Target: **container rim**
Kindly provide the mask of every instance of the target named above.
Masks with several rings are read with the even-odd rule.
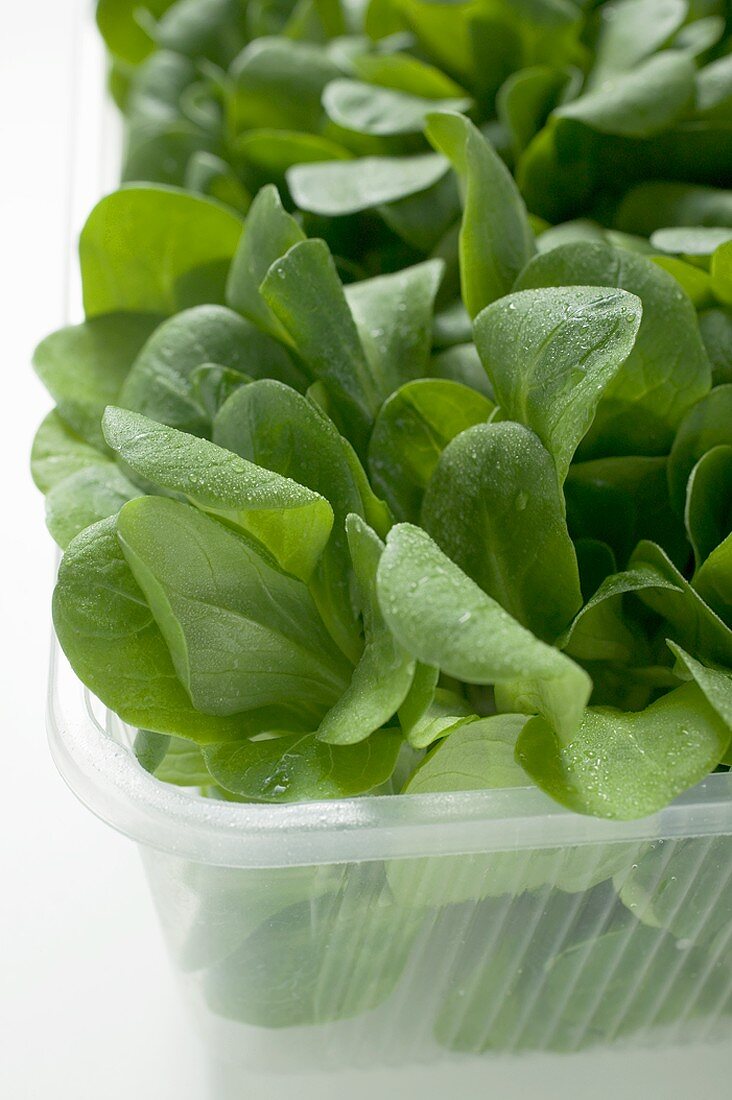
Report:
[[[209,800],[154,778],[141,767],[129,749],[114,736],[114,722],[105,725],[96,718],[93,699],[74,675],[54,636],[52,646],[47,717],[50,749],[57,768],[72,791],[96,816],[137,843],[197,862],[242,868],[295,866],[498,851],[732,834],[732,772],[714,774],[656,815],[635,821],[611,821],[582,816],[559,806],[536,787],[430,794],[371,796],[324,802],[281,804],[232,803]]]

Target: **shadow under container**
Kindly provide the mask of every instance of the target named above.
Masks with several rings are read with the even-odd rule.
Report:
[[[71,788],[94,813],[138,843],[172,958],[205,1045],[219,1100],[333,1097],[442,1100],[448,1088],[458,1100],[572,1097],[640,1096],[652,1087],[660,1097],[726,1098],[732,1065],[732,773],[716,774],[658,815],[636,822],[607,822],[566,812],[535,789],[364,798],[304,805],[257,805],[213,801],[159,782],[141,769],[130,750],[130,732],[89,698],[58,651],[52,664],[49,733],[54,760]]]

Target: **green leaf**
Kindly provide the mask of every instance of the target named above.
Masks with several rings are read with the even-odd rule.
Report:
[[[112,463],[87,466],[64,478],[49,489],[46,499],[46,522],[51,535],[63,549],[85,528],[99,521],[116,515],[125,502],[141,494],[140,490],[128,480],[120,470]]]
[[[232,394],[252,381],[250,376],[236,370],[217,364],[204,364],[194,369],[190,376],[192,398],[202,409],[208,421],[212,424],[219,410]]]
[[[632,350],[641,319],[641,305],[637,298],[621,290],[605,290],[592,285],[520,291],[495,303],[480,314],[475,323],[476,345],[493,385],[496,399],[504,414],[534,430],[553,457],[561,483],[565,479],[572,457],[591,425],[600,401]],[[544,261],[550,261],[563,249],[556,249],[530,264],[527,273]],[[521,282],[528,282],[525,272]]]
[[[702,311],[698,317],[701,336],[708,356],[712,365],[712,377],[714,386],[732,382],[732,311],[719,308],[713,308]]]
[[[678,182],[660,182],[656,180],[637,184],[629,189],[619,206],[616,216],[616,224],[619,229],[648,236],[656,229],[669,226],[732,226],[732,194],[727,190]]]
[[[323,868],[316,880],[313,868],[307,870],[314,886],[293,877],[301,868],[276,871],[268,871],[255,892],[250,886],[251,874],[247,877],[247,888],[232,900],[238,929],[249,927],[253,913],[259,915],[258,927],[232,950],[225,951],[204,974],[202,981],[207,1007],[217,1016],[260,1029],[311,1027],[358,1016],[380,1005],[392,992],[410,956],[418,922],[385,899],[382,879],[365,874],[345,880],[334,871],[330,892],[323,892]],[[297,903],[283,909],[281,898],[297,889]],[[362,746],[332,752],[359,754]],[[282,884],[271,878],[275,872],[285,876]],[[328,747],[316,743],[323,754]]]
[[[626,876],[618,881],[618,895],[637,919],[649,928],[666,929],[678,938],[675,948],[688,950],[690,943],[711,944],[717,934],[725,934],[728,921],[725,915],[732,900],[732,885],[719,874],[723,840],[707,837],[677,839],[671,846],[663,842],[657,843],[647,851]]]
[[[155,769],[162,761],[171,742],[171,736],[156,733],[152,731],[142,729],[137,732],[133,745],[133,750],[136,758],[143,768],[150,773],[154,773]],[[183,742],[189,744],[191,742]]]
[[[686,19],[688,8],[687,0],[615,0],[610,3],[604,4],[600,10],[600,32],[597,40],[595,61],[591,75],[591,83],[595,88],[614,74],[631,71],[648,57],[669,44],[670,40]]]
[[[679,514],[683,514],[689,478],[697,462],[711,449],[723,445],[732,445],[732,384],[726,384],[715,388],[690,408],[679,426],[669,457],[668,468],[669,487],[673,504]]]
[[[93,446],[104,450],[105,445],[101,429],[101,418],[105,407],[116,402],[121,387],[138,352],[162,318],[151,314],[122,313],[100,316],[82,324],[61,329],[46,337],[35,350],[33,360],[36,372],[56,402],[60,414],[69,427]]]
[[[597,242],[562,245],[532,262],[517,281],[517,289],[569,286],[581,284],[619,288],[638,296],[642,304],[642,315],[634,346],[602,397],[590,432],[580,453],[585,458],[608,454],[667,454],[675,430],[686,412],[710,389],[710,367],[699,333],[693,306],[675,280],[642,255]]]
[[[456,223],[460,214],[460,198],[456,181],[453,173],[448,173],[426,190],[378,207],[378,212],[389,227],[404,241],[418,251],[432,254],[434,258],[441,259],[440,249],[446,235],[457,229]]]
[[[245,16],[239,0],[178,0],[166,11],[156,28],[156,39],[161,47],[197,59],[206,58],[222,66],[228,66],[246,42]]]
[[[437,666],[448,675],[470,683],[508,685],[524,707],[543,712],[568,739],[578,723],[592,686],[585,672],[558,651],[540,641],[516,621],[445,556],[425,532],[408,524],[399,524],[390,531],[377,575],[379,601],[384,619],[399,643],[421,662]]]
[[[402,716],[404,707],[400,708],[400,723],[410,746],[417,750],[425,750],[438,741],[453,735],[460,728],[476,719],[475,708],[462,696],[446,688],[435,688],[424,712],[418,715],[410,726],[406,726],[405,720]],[[437,669],[432,670],[430,666],[417,666],[439,673]]]
[[[732,534],[727,534],[726,538],[712,551],[697,571],[693,580],[693,586],[705,602],[732,628]]]
[[[287,170],[298,164],[351,159],[354,153],[344,145],[318,134],[263,127],[243,132],[237,139],[235,145],[236,156],[263,178],[274,181],[279,185],[284,184]]]
[[[672,276],[681,287],[697,310],[709,305],[713,301],[712,284],[709,274],[697,265],[679,257],[666,254],[655,254],[650,257],[654,264]],[[708,355],[707,341],[703,341]]]
[[[369,468],[375,488],[385,499],[399,520],[418,521],[423,495],[444,448],[452,439],[467,428],[487,421],[494,411],[494,404],[480,394],[457,382],[428,379],[421,379],[407,384],[390,396],[379,411],[370,440],[368,454]]]
[[[329,537],[333,519],[332,509],[325,499],[291,480],[257,466],[212,443],[157,423],[139,414],[110,407],[104,417],[105,438],[132,471],[164,489],[182,494],[204,511],[223,518],[258,539],[276,559],[283,569],[305,578],[310,576]]]
[[[257,194],[247,215],[244,231],[230,268],[226,290],[227,303],[264,331],[284,342],[290,342],[286,329],[282,326],[259,293],[259,289],[271,265],[293,246],[305,239],[305,235],[295,220],[283,208],[276,188],[268,185]]]
[[[364,211],[426,191],[445,175],[449,165],[446,159],[433,153],[405,157],[363,157],[352,160],[296,165],[287,172],[287,182],[295,204],[302,210],[330,217],[337,217]]]
[[[35,435],[31,453],[31,471],[34,482],[38,488],[45,493],[71,475],[88,468],[99,466],[108,467],[112,465],[108,451],[103,452],[88,443],[69,427],[60,415],[58,411],[54,409],[44,418]]]
[[[523,201],[508,170],[488,142],[466,117],[452,113],[435,113],[428,117],[426,133],[433,146],[448,156],[460,178],[464,189],[464,211],[460,237],[460,269],[463,300],[471,317],[510,289],[516,277],[534,253],[534,242]]]
[[[171,314],[202,302],[222,303],[227,270],[241,235],[241,220],[234,212],[208,199],[161,186],[129,185],[101,200],[91,213],[82,231],[79,246],[85,311],[88,318],[118,312]]]
[[[543,718],[531,718],[518,738],[517,759],[530,775],[549,795],[576,812],[628,821],[657,812],[679,794],[701,780],[721,761],[730,739],[730,727],[717,714],[695,683],[679,687],[638,713],[625,713],[608,707],[588,708],[575,736],[563,745]]]
[[[672,564],[661,548],[651,542],[640,542],[630,561],[631,570],[638,566],[649,569],[663,584],[651,585],[639,592],[641,599],[667,622],[672,629],[674,638],[697,656],[726,665],[732,665],[732,631]]]
[[[732,671],[708,666],[698,661],[672,641],[667,641],[668,646],[685,672],[698,686],[704,694],[707,700],[727,726],[732,730]]]
[[[345,422],[353,425],[352,437],[357,444],[361,441],[381,402],[378,385],[360,339],[330,252],[324,241],[315,239],[297,244],[271,266],[261,288],[264,300],[288,333],[299,353],[315,378],[321,380],[342,412]]]
[[[205,787],[211,785],[212,779],[206,766],[200,747],[188,740],[176,737],[166,737],[144,730],[140,730],[135,740],[134,751],[137,758],[143,767],[161,781],[185,787]]]
[[[194,392],[194,372],[201,367],[213,364],[230,369],[240,375],[242,383],[248,377],[271,376],[303,388],[306,380],[288,352],[272,339],[234,312],[219,305],[203,305],[177,314],[161,324],[139,354],[121,390],[118,401],[111,401],[172,427],[196,435],[209,436],[211,428],[211,417]]]
[[[492,389],[474,344],[466,343],[454,345],[439,352],[430,361],[429,373],[431,378],[459,383],[471,389],[489,400],[492,396]]]
[[[267,127],[300,130],[317,130],[322,115],[321,96],[327,84],[341,75],[341,71],[321,46],[272,36],[259,38],[249,44],[232,65],[229,74],[232,84],[229,106],[230,125],[235,133],[248,128]]]
[[[727,240],[717,246],[711,258],[710,269],[714,292],[721,301],[728,305],[732,305],[732,241]]]
[[[732,529],[732,445],[719,445],[705,452],[693,468],[688,480],[685,511],[685,523],[689,538],[694,550],[697,568],[701,565]]]
[[[670,227],[655,230],[652,234],[650,240],[652,246],[662,252],[694,257],[709,257],[722,244],[732,239],[732,228],[718,227],[696,226],[698,227]]]
[[[206,150],[202,150],[192,154],[187,163],[184,181],[186,190],[193,191],[222,203],[241,214],[246,214],[251,204],[252,196],[239,179],[230,165],[223,159]]]
[[[236,393],[220,410],[214,423],[214,439],[217,444],[264,468],[290,478],[328,500],[333,510],[334,522],[330,538],[310,580],[310,588],[320,612],[343,651],[357,661],[361,647],[350,591],[351,564],[345,529],[346,517],[351,513],[365,514],[358,482],[353,470],[346,443],[330,420],[308,399],[276,381],[263,379]]]
[[[514,754],[517,737],[527,720],[525,715],[500,714],[496,716],[468,721],[439,743],[414,772],[405,786],[404,791],[413,794],[463,790],[478,790],[528,786],[527,776],[515,760]]]
[[[381,402],[403,384],[426,374],[431,344],[431,329],[435,297],[445,268],[440,260],[431,260],[402,270],[351,284],[344,290]]]
[[[545,641],[554,641],[582,605],[577,559],[566,525],[563,498],[552,459],[535,434],[521,425],[508,421],[469,427],[448,444],[438,462],[426,492],[422,510],[422,524],[446,554],[517,621]]]
[[[376,575],[384,544],[358,515],[352,514],[347,518],[346,531],[363,613],[364,635],[364,649],[345,692],[320,723],[317,733],[319,739],[331,744],[346,745],[362,741],[390,720],[404,701],[412,683],[416,663],[396,641],[383,620],[376,593]]]
[[[119,539],[127,561],[150,606],[169,649],[178,676],[197,708],[209,714],[229,715],[262,707],[292,706],[311,719],[333,703],[342,690],[347,664],[333,645],[302,582],[275,569],[238,534],[187,505],[163,497],[141,497],[124,506],[117,521]]]
[[[591,88],[582,95],[557,109],[554,116],[557,121],[579,123],[601,133],[640,138],[650,136],[668,128],[693,102],[695,68],[691,59],[676,51],[668,50],[648,58],[626,71],[603,79],[600,86]]]
[[[426,717],[434,702],[440,673],[438,668],[417,662],[415,667],[414,676],[408,692],[399,709],[399,722],[403,732],[408,736],[411,730]]]
[[[410,54],[400,52],[385,54],[364,54],[353,59],[352,65],[357,75],[369,83],[403,92],[415,96],[438,100],[453,97],[465,97],[465,90],[438,67],[429,64]]]
[[[633,568],[607,576],[578,613],[570,627],[559,641],[560,646],[576,658],[591,661],[605,660],[625,664],[648,663],[648,645],[636,622],[624,613],[621,597],[629,593],[639,593],[647,589],[657,589],[677,594],[683,591],[672,576],[666,576],[658,569],[641,561]]]
[[[664,457],[622,455],[575,463],[570,468],[564,488],[566,497],[569,529],[574,539],[596,539],[608,544],[622,563],[626,562],[639,540],[648,539],[661,543],[679,564],[685,564],[688,552],[683,526],[671,506],[667,482],[667,461]]]
[[[572,89],[573,75],[569,70],[546,66],[532,66],[514,71],[500,87],[496,100],[496,108],[498,116],[510,134],[514,156],[518,157],[544,125],[548,116],[557,104],[562,94]]]
[[[116,520],[113,516],[86,529],[69,544],[60,567],[53,602],[54,625],[61,646],[81,681],[126,723],[161,733],[173,733],[199,741],[220,741],[242,734],[241,726],[236,717],[211,717],[195,709],[176,675],[167,646],[141,590],[130,571],[117,540]]]
[[[380,136],[421,133],[429,111],[450,110],[457,112],[466,111],[473,105],[469,98],[437,100],[347,79],[338,79],[328,84],[323,95],[323,107],[331,120],[343,128],[365,134]]]
[[[139,63],[155,46],[148,32],[149,23],[145,22],[144,16],[151,18],[160,17],[175,0],[127,0],[98,0],[96,7],[96,22],[109,50],[119,59],[132,64]]]
[[[383,730],[356,745],[328,745],[311,734],[295,735],[214,746],[206,749],[205,758],[208,769],[221,786],[239,796],[263,802],[292,802],[348,798],[368,792],[388,780],[394,769],[401,739],[395,731]]]

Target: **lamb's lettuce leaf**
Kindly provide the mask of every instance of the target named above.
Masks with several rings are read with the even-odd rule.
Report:
[[[88,318],[117,312],[152,313],[167,315],[203,302],[223,303],[228,268],[241,236],[242,222],[238,215],[220,204],[175,188],[140,185],[127,186],[103,198],[91,213],[82,231],[79,246],[84,306]]]
[[[357,745],[330,745],[310,734],[291,734],[273,738],[226,743],[206,747],[204,756],[209,772],[222,787],[243,798],[260,802],[290,802],[344,798],[364,793],[382,785],[389,779],[395,767],[400,741],[396,731],[383,730]]]
[[[641,320],[642,306],[637,297],[620,290],[605,290],[595,286],[524,290],[501,299],[481,313],[475,323],[476,345],[493,385],[496,399],[504,414],[534,430],[554,460],[560,481],[564,480],[574,453],[591,425],[604,392],[608,391],[632,351]],[[551,261],[561,249],[554,250],[534,262]],[[531,264],[520,281],[530,286]]]
[[[469,427],[447,445],[428,484],[422,509],[422,524],[447,555],[521,624],[546,641],[554,641],[582,606],[577,557],[566,526],[563,498],[552,458],[532,430],[510,421]]]
[[[161,497],[141,497],[126,504],[117,518],[118,535],[126,560],[149,605],[169,649],[176,672],[197,709],[205,713],[224,716],[268,706],[295,705],[312,718],[333,702],[341,691],[348,664],[331,641],[304,584],[272,567],[242,536],[186,504]]]
[[[424,531],[409,524],[399,524],[391,530],[377,573],[377,591],[382,613],[395,638],[414,657],[468,683],[506,685],[522,711],[544,713],[568,739],[579,722],[591,688],[588,674],[557,650],[534,637],[444,554]]]
[[[524,203],[508,170],[495,151],[468,119],[453,112],[429,114],[426,133],[434,147],[449,157],[462,182],[464,193],[464,211],[460,235],[460,267],[463,300],[470,316],[474,317],[487,305],[507,292],[534,252],[534,242]]]
[[[696,683],[678,687],[639,713],[632,713],[606,708],[588,708],[575,735],[563,745],[544,718],[531,718],[520,733],[517,749],[518,760],[532,778],[553,797],[576,812],[623,820],[646,816],[659,810],[680,793],[705,777],[722,759],[730,742],[730,727],[710,704]]]
[[[249,462],[211,442],[168,427],[139,414],[110,407],[104,417],[105,437],[129,470],[164,490],[184,496],[202,510],[223,518],[257,538],[286,570],[303,577],[310,576],[330,535],[334,515],[327,500],[293,481]]]

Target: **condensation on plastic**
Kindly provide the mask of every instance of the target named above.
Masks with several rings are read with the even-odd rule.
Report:
[[[51,665],[48,725],[53,758],[72,790],[97,816],[138,842],[174,965],[187,992],[217,1075],[214,1095],[222,1100],[318,1096],[435,1098],[450,1089],[461,1099],[539,1097],[640,1095],[652,1088],[665,1097],[723,1100],[732,1053],[732,774],[716,774],[655,817],[636,822],[607,822],[568,813],[534,789],[365,798],[303,805],[246,805],[209,800],[158,781],[141,769],[130,750],[130,732],[85,692],[55,645]],[[75,65],[78,105],[70,225],[75,234],[95,199],[114,184],[120,129],[102,94],[104,61],[86,5],[82,5]],[[70,320],[78,318],[78,294],[71,293]]]
[[[542,1098],[554,1095],[543,1082],[556,1054],[584,1067],[590,1079],[607,1053],[656,1048],[648,1073],[664,1074],[668,1049],[686,1047],[704,1098],[725,1097],[715,1045],[729,1057],[732,1019],[732,774],[716,774],[658,815],[638,822],[607,822],[567,813],[533,789],[369,798],[283,807],[215,802],[156,781],[139,766],[129,748],[131,732],[86,694],[57,649],[52,663],[49,725],[51,747],[57,765],[74,792],[97,815],[138,842],[171,956],[196,1013],[200,1034],[229,1084],[214,1095],[232,1099],[255,1082],[268,1098],[281,1095],[267,1074],[303,1076],[322,1098],[334,1079],[358,1097],[359,1070],[392,1067],[385,1084],[401,1097],[410,1086],[403,1067],[447,1060],[443,1089],[479,1054],[483,1059],[461,1096],[478,1098],[510,1064],[510,1082],[530,1066]],[[594,1097],[613,1096],[595,1081]]]

